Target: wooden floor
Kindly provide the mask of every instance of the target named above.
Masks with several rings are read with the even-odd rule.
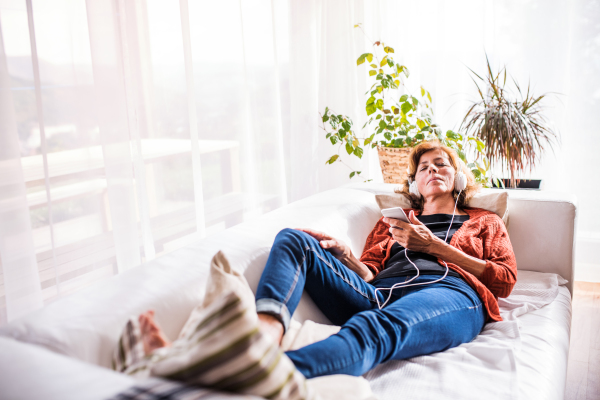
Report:
[[[575,282],[570,346],[565,399],[570,400],[596,400],[600,399],[600,283]]]

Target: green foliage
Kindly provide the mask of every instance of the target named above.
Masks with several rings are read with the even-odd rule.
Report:
[[[515,188],[517,182],[516,175],[528,169],[531,170],[538,160],[545,144],[552,146],[552,141],[557,138],[557,134],[552,130],[541,114],[542,109],[540,101],[547,95],[536,96],[530,93],[529,83],[525,96],[516,81],[512,80],[521,99],[513,99],[517,96],[506,89],[507,70],[503,68],[497,73],[493,72],[486,54],[487,68],[487,76],[483,78],[471,70],[474,76],[472,79],[478,90],[481,99],[473,103],[467,112],[460,126],[486,143],[487,147],[481,146],[480,152],[485,152],[487,158],[493,163],[499,162],[504,170],[506,166],[510,173],[510,186]],[[483,82],[488,88],[482,90],[477,81]]]
[[[433,120],[432,96],[425,88],[421,87],[419,98],[409,93],[404,82],[410,75],[408,68],[395,62],[393,58],[394,49],[377,40],[373,46],[374,52],[361,54],[356,61],[358,66],[365,64],[372,84],[366,95],[365,109],[368,119],[362,128],[367,128],[367,137],[358,137],[351,119],[347,116],[333,113],[327,106],[321,116],[326,136],[333,145],[343,146],[348,154],[362,158],[365,146],[375,147],[379,146],[400,148],[413,147],[424,141],[437,140],[454,149],[473,172],[480,183],[489,186],[489,179],[488,175],[489,165],[484,155],[485,145],[481,140],[450,131],[443,133]],[[467,155],[471,150],[477,155],[475,162],[467,162]],[[338,153],[327,160],[328,165],[341,160]],[[350,178],[360,174],[360,172],[352,171]]]

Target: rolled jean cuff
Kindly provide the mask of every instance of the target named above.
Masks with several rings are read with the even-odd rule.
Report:
[[[287,332],[290,322],[291,317],[288,309],[286,305],[282,303],[272,299],[267,298],[264,298],[256,300],[256,312],[261,313],[268,314],[273,316],[280,320],[283,325],[284,329],[284,333]]]

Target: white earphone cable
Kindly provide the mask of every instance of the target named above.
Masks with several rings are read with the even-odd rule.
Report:
[[[425,282],[410,284],[413,281],[419,277],[420,273],[419,269],[413,261],[409,259],[406,247],[404,250],[406,259],[412,264],[417,271],[417,273],[414,277],[407,281],[394,284],[392,287],[386,288],[379,288],[375,289],[375,299],[377,303],[379,309],[381,309],[388,303],[391,298],[393,290],[400,287],[404,288],[411,286],[423,285],[436,283],[446,278],[449,271],[449,268],[446,262],[442,260],[446,268],[444,275],[440,278],[436,280],[429,282]],[[458,200],[462,190],[460,190],[458,194],[456,199],[452,217],[451,221],[444,240],[446,243],[454,219]],[[380,304],[377,294],[378,291],[382,291],[385,290],[390,290],[386,300],[383,304]]]

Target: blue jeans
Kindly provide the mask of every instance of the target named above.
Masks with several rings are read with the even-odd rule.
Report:
[[[333,374],[361,375],[383,362],[390,360],[399,360],[446,350],[472,340],[483,328],[487,315],[476,292],[460,278],[448,277],[438,283],[395,289],[389,303],[380,311],[374,297],[379,296],[380,305],[384,303],[388,291],[375,292],[376,287],[389,287],[394,283],[407,281],[409,277],[389,278],[367,283],[321,247],[318,241],[306,233],[291,229],[284,229],[277,235],[256,293],[257,312],[269,313],[279,318],[287,331],[291,315],[299,303],[303,289],[307,292],[323,313],[335,324],[341,326],[339,333],[297,350],[286,353],[301,373],[308,378]],[[412,283],[437,280],[440,275],[423,275]]]

